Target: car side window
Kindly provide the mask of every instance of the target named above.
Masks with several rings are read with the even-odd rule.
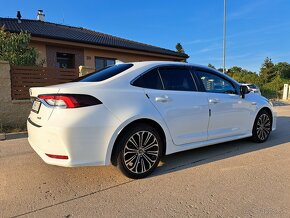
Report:
[[[201,71],[197,71],[197,75],[201,81],[204,88],[207,92],[218,93],[232,94],[236,94],[236,90],[232,83],[225,79],[217,75],[207,72]]]
[[[142,75],[134,81],[132,85],[139,87],[153,89],[163,89],[163,87],[159,73],[157,69],[154,69]]]
[[[161,68],[163,67],[159,68],[159,72],[164,86],[164,89],[168,90],[185,91],[197,91],[197,88],[190,72],[189,69],[183,68]]]

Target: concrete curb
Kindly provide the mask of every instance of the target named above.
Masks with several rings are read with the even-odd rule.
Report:
[[[3,140],[9,140],[23,138],[28,137],[28,133],[26,132],[19,132],[17,133],[0,133],[0,141]]]

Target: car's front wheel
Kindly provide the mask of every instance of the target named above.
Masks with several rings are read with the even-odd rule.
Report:
[[[259,112],[255,120],[255,121],[252,132],[252,140],[259,143],[265,142],[268,138],[270,134],[272,126],[272,120],[270,115],[267,111],[263,110]]]
[[[148,125],[144,124],[140,124],[129,129],[123,134],[119,140],[117,145],[119,149],[117,155],[117,166],[125,176],[136,179],[144,178],[145,177],[152,173],[159,163],[162,152],[162,141],[157,131],[152,127]]]

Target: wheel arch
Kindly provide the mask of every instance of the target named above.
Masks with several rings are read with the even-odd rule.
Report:
[[[159,134],[163,143],[162,144],[162,156],[166,154],[166,144],[167,140],[166,139],[166,135],[164,130],[161,125],[157,122],[151,119],[147,118],[140,118],[133,121],[132,121],[122,128],[115,140],[112,147],[110,155],[110,160],[113,165],[116,165],[117,148],[116,144],[120,137],[129,129],[136,125],[141,124],[146,124],[151,126],[156,129],[156,130]]]

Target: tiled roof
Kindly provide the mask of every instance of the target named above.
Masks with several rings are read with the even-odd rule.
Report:
[[[74,42],[78,42],[83,43],[108,47],[121,48],[154,53],[179,57],[187,58],[189,56],[171,50],[158,47],[133,41],[110,35],[79,27],[75,27],[36,20],[21,19],[21,23],[19,23],[17,19],[11,18],[0,18],[0,28],[4,25],[5,30],[12,32],[16,32],[25,31],[29,32],[33,36],[52,39],[56,39]]]

